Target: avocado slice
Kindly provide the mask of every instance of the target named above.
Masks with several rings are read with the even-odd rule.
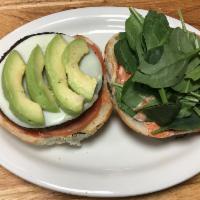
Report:
[[[58,103],[62,109],[66,112],[70,114],[77,115],[81,113],[83,109],[84,98],[74,92],[68,87],[66,74],[65,71],[62,61],[62,56],[63,52],[67,45],[66,41],[65,41],[61,35],[57,34],[50,42],[47,47],[45,54],[45,66],[47,74],[48,80],[50,84]]]
[[[36,102],[45,110],[52,112],[59,112],[59,109],[56,103],[56,101],[53,95],[44,82],[42,73],[44,68],[44,56],[41,49],[39,45],[37,45],[32,51],[27,64],[26,71],[25,73],[28,92],[32,100]]]
[[[39,126],[45,124],[44,116],[41,108],[40,105],[30,100],[26,95],[24,89],[22,85],[22,80],[25,72],[26,66],[23,60],[18,52],[14,50],[9,54],[4,65],[2,76],[3,88],[4,94],[9,102],[9,106],[14,115],[21,120],[31,125]]]
[[[97,80],[81,71],[78,65],[78,64],[83,56],[87,54],[89,51],[88,45],[87,45],[86,41],[80,38],[73,40],[65,49],[63,55],[63,63],[65,67],[66,72],[68,76],[68,82],[71,88],[77,93],[83,96],[87,101],[91,101],[93,97],[95,89],[97,84]]]

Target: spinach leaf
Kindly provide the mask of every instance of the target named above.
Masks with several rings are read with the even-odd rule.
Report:
[[[182,25],[182,29],[186,32],[188,32],[185,24],[181,10],[182,9],[178,9],[178,14]]]
[[[114,47],[114,51],[118,64],[121,64],[127,72],[132,72],[132,73],[136,71],[138,63],[137,56],[131,50],[126,39],[121,39],[116,43]]]
[[[176,49],[181,52],[186,54],[190,52],[195,49],[195,44],[193,40],[192,42],[187,33],[188,32],[186,32],[182,29],[178,27],[179,28],[175,28],[173,32],[172,30],[171,37],[172,38],[170,42],[171,43],[171,47],[174,49]]]
[[[157,133],[167,130],[185,131],[195,130],[200,129],[200,117],[193,111],[192,115],[188,117],[184,118],[177,118],[170,124],[161,128],[160,130],[156,130],[155,133]]]
[[[170,87],[177,84],[182,80],[187,69],[187,65],[191,58],[192,57],[196,55],[200,50],[200,49],[196,49],[191,52],[180,56],[178,55],[180,54],[176,54],[177,56],[176,58],[174,57],[175,53],[174,51],[174,55],[169,56],[169,53],[168,56],[169,60],[165,60],[165,62],[161,62],[162,58],[161,59],[156,65],[153,65],[147,64],[151,66],[149,66],[145,68],[144,67],[141,73],[140,70],[136,72],[134,77],[133,79],[137,82],[142,83],[154,88],[159,88]],[[142,73],[144,70],[146,72]],[[170,57],[171,57],[172,60],[170,60]],[[167,52],[166,50],[165,53]],[[143,74],[146,73],[148,74]]]
[[[170,104],[165,104],[153,106],[142,110],[143,113],[151,120],[155,122],[161,126],[163,126],[172,122],[176,117],[180,110],[180,104],[176,103],[178,104],[172,103],[168,103]]]
[[[200,65],[198,66],[188,73],[186,74],[185,78],[192,79],[194,81],[196,81],[200,79]]]
[[[190,92],[190,96],[191,95],[199,99],[200,101],[200,91],[198,90],[194,91],[196,92]]]
[[[168,21],[165,15],[160,13],[158,13],[155,11],[149,11],[144,20],[143,31],[144,38],[146,43],[147,51],[154,49],[161,46],[165,43],[168,38],[169,32],[170,34],[170,29]]]
[[[179,83],[172,87],[173,90],[181,93],[187,93],[192,92],[200,88],[200,81],[194,81],[186,79],[182,79]]]
[[[193,107],[198,103],[190,100],[186,98],[188,97],[183,97],[183,98],[179,100],[179,102],[181,106],[180,112],[178,113],[177,118],[182,118],[191,116],[193,112]]]
[[[182,14],[181,10],[179,8],[178,12],[182,26],[182,29],[186,34],[189,39],[193,45],[193,47],[197,49],[200,48],[200,38],[194,33],[187,30]]]
[[[179,41],[183,40],[177,36],[180,30],[179,29],[181,28],[175,28],[171,33],[169,37],[169,42],[164,45],[164,51],[162,56],[158,63],[154,65],[147,63],[144,59],[142,63],[140,63],[139,68],[141,71],[142,72],[146,74],[153,74],[161,70],[177,63],[187,59],[188,61],[188,63],[190,59],[200,51],[200,49],[195,49],[190,47],[191,43],[187,37],[184,38],[188,41],[184,43]],[[191,51],[186,50],[185,47],[189,49]]]
[[[178,93],[171,89],[172,88],[167,88],[167,96],[168,102],[172,102],[175,103],[179,101],[180,99],[184,97],[184,94]],[[166,91],[166,88],[165,89]]]
[[[139,21],[142,25],[144,21],[144,17],[138,12],[137,12],[135,8],[131,7],[130,6],[129,10],[131,14],[131,15],[135,16],[135,19],[136,17],[138,21]]]
[[[132,80],[139,83],[145,84],[153,88],[161,88],[170,87],[174,85],[175,85],[182,80],[186,71],[187,67],[188,60],[186,59],[184,60],[179,61],[176,63],[172,64],[167,67],[162,69],[156,73],[152,74],[145,74],[137,70]]]
[[[160,103],[159,99],[156,94],[156,91],[151,88],[150,87],[133,82],[132,81],[130,77],[129,79],[124,85],[122,91],[122,102],[129,106],[130,107],[135,111],[143,108],[146,107],[154,105],[158,105]]]
[[[160,13],[158,13],[155,11],[149,11],[146,17],[145,17],[143,29],[143,34],[147,50],[145,56],[145,61],[149,63],[150,64],[156,64],[160,59],[161,58],[164,51],[163,45],[167,42],[169,35],[172,29],[169,26],[169,24],[165,15]]]
[[[182,106],[177,116],[177,118],[183,118],[191,116],[193,111],[192,107],[187,105],[183,105],[185,106]]]
[[[200,40],[199,35],[198,37],[195,33],[191,32],[188,31],[189,36],[188,36],[190,40],[193,44],[194,48],[198,49],[200,46]]]
[[[164,49],[164,48],[163,46],[159,46],[159,47],[154,48],[147,51],[145,55],[145,61],[149,63],[149,64],[153,64],[153,65],[157,63],[160,59],[163,53]]]
[[[199,106],[195,106],[193,109],[196,114],[200,117],[200,107]]]
[[[141,63],[144,59],[144,57],[146,49],[145,50],[146,47],[143,40],[142,34],[138,35],[138,40],[136,42],[136,49],[137,55],[139,59],[139,63]]]
[[[127,39],[126,38],[126,32],[120,32],[119,35],[119,40]]]
[[[199,54],[200,50],[200,40],[195,34],[188,31],[187,30],[183,20],[182,15],[180,15],[182,23],[183,29],[179,28],[170,28],[166,16],[151,10],[144,19],[135,9],[130,9],[131,14],[125,23],[125,32],[119,33],[119,40],[115,45],[114,50],[116,58],[119,64],[123,65],[126,71],[135,74],[124,85],[123,87],[115,86],[115,97],[119,107],[130,116],[134,116],[139,111],[144,112],[149,119],[154,121],[162,126],[161,130],[177,128],[185,128],[178,119],[192,119],[196,114],[196,113],[200,115],[200,110],[198,106],[200,105],[200,95],[198,91],[200,87],[200,58]],[[163,104],[160,103],[162,99]]]
[[[135,51],[136,51],[136,43],[142,32],[143,27],[144,19],[136,10],[132,9],[131,8],[131,13],[130,17],[126,20],[125,25],[126,36],[129,44],[132,50]]]
[[[121,109],[127,114],[132,117],[136,114],[133,110],[133,109],[129,107],[124,103],[123,103],[121,99],[122,91],[122,87],[117,86],[113,86],[115,87],[115,98],[119,108]]]
[[[183,79],[176,85],[172,87],[175,91],[182,93],[185,93],[192,92],[200,88],[200,80],[199,82],[200,76],[200,58],[198,55],[192,59],[187,66],[187,69],[185,74],[184,79]]]
[[[188,37],[194,46],[194,48],[198,49],[200,46],[200,39],[196,34],[189,31],[187,29],[182,15],[181,10],[178,10],[178,15],[179,13],[180,20],[182,24],[182,28],[184,32],[186,32]]]
[[[190,60],[190,61],[187,67],[186,75],[189,73],[195,68],[199,65],[200,65],[200,57],[198,54],[197,56]]]
[[[196,97],[192,95],[188,95],[187,93],[187,95],[183,97],[183,100],[191,103],[195,105],[196,104],[199,102],[199,99]]]

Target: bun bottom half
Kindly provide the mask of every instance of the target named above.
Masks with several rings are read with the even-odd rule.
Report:
[[[99,130],[109,118],[112,112],[112,103],[108,89],[106,80],[105,75],[105,67],[102,55],[97,45],[87,38],[79,35],[74,37],[80,37],[86,40],[88,44],[94,51],[96,55],[100,61],[102,66],[103,76],[103,82],[102,87],[97,100],[91,108],[85,112],[79,117],[73,120],[60,125],[47,128],[35,129],[31,129],[22,127],[14,123],[6,117],[2,111],[0,111],[0,126],[7,131],[21,140],[28,143],[38,145],[50,145],[67,143],[71,145],[78,145],[79,147],[81,141],[93,135],[98,132],[98,128]],[[32,36],[32,35],[24,37],[19,41],[17,43],[21,42],[26,39]],[[9,50],[6,54],[14,48],[15,44]]]
[[[118,105],[116,101],[114,93],[115,93],[114,88],[112,85],[112,83],[116,82],[117,78],[117,71],[119,66],[115,57],[114,50],[114,46],[115,44],[118,40],[118,34],[116,34],[108,41],[105,50],[104,55],[107,72],[106,76],[108,84],[109,90],[113,104],[113,106],[116,111],[121,119],[129,128],[133,130],[133,133],[136,133],[144,135],[149,137],[160,138],[168,138],[173,136],[177,136],[191,133],[195,133],[200,132],[200,130],[180,131],[165,131],[158,134],[152,134],[151,132],[154,130],[158,129],[159,127],[156,123],[152,122],[147,122],[139,121],[131,117],[118,107]]]

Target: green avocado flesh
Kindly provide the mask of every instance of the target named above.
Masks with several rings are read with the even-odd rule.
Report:
[[[44,82],[42,73],[44,68],[44,57],[41,49],[39,45],[37,45],[32,51],[29,59],[27,65],[25,74],[26,76],[26,80],[28,92],[32,100],[38,103],[43,109],[48,111],[51,112],[59,112],[59,110],[54,97],[53,96],[53,95]]]
[[[87,43],[82,39],[76,39],[67,45],[64,51],[62,58],[63,58],[63,62],[68,78],[68,82],[71,88],[77,93],[83,96],[86,100],[87,101],[91,101],[93,97],[95,89],[97,84],[97,80],[94,78],[86,74],[81,71],[78,65],[82,57],[88,53],[89,49]]]
[[[8,56],[5,63],[2,75],[3,87],[3,92],[9,103],[9,106],[14,115],[20,119],[22,121],[32,125],[39,126],[44,125],[45,122],[42,110],[39,104],[36,103],[30,100],[26,95],[24,89],[22,85],[22,82],[26,67],[26,65],[21,57],[17,51],[12,51]]]
[[[62,62],[62,55],[67,45],[67,42],[63,39],[61,35],[56,35],[51,41],[48,45],[45,54],[45,66],[47,74],[48,80],[50,84],[58,103],[63,110],[68,113],[76,115],[80,114],[83,109],[84,98],[80,95],[79,95],[74,92],[69,88],[67,83],[67,79],[64,66]]]
[[[51,37],[47,35],[46,37],[34,36],[32,40],[26,40],[23,45],[19,45],[10,52],[3,62],[1,82],[3,91],[2,100],[2,110],[9,119],[20,126],[30,128],[43,128],[64,123],[77,117],[83,112],[92,106],[98,97],[96,94],[94,97],[94,92],[99,91],[97,84],[97,80],[91,76],[87,75],[90,71],[90,65],[94,67],[92,74],[97,78],[97,69],[98,63],[96,59],[94,62],[94,52],[90,51],[86,42],[82,39],[69,39],[70,43],[68,43],[68,37],[64,37],[60,34],[55,34]],[[81,70],[78,64],[87,53],[88,55],[81,65]],[[30,50],[26,48],[30,46]]]

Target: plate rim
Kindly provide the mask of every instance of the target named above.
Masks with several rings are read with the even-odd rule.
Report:
[[[37,179],[37,177],[34,177],[22,172],[18,173],[21,170],[14,169],[9,163],[3,162],[3,158],[2,160],[0,155],[0,163],[1,165],[12,173],[21,178],[27,181],[48,189],[69,194],[77,195],[81,196],[100,197],[122,197],[133,196],[150,193],[166,189],[167,188],[171,187],[180,183],[192,177],[198,173],[200,172],[200,168],[199,170],[197,166],[193,171],[193,172],[169,185],[166,185],[166,187],[159,188],[151,190],[141,193],[142,192],[131,194],[133,193],[125,193],[121,192],[117,193],[101,193],[90,191],[90,192],[83,190],[75,190],[68,188],[61,188],[58,186],[52,185]],[[10,37],[17,32],[25,31],[22,29],[27,29],[27,27],[32,25],[35,23],[41,23],[46,20],[50,20],[47,18],[53,18],[58,15],[60,15],[63,13],[76,12],[80,10],[88,10],[102,9],[100,10],[107,9],[127,9],[127,7],[102,6],[98,7],[88,7],[71,9],[59,12],[54,13],[46,16],[41,17],[25,24],[19,27],[13,31],[1,38],[0,42],[1,41],[8,37]],[[189,27],[198,32],[200,31],[191,25],[185,24]],[[149,10],[138,9],[139,11],[143,11],[147,12]],[[168,16],[170,18],[174,20],[178,21],[180,21],[176,19]],[[39,27],[42,25],[36,25]],[[27,33],[24,34],[27,35]]]

